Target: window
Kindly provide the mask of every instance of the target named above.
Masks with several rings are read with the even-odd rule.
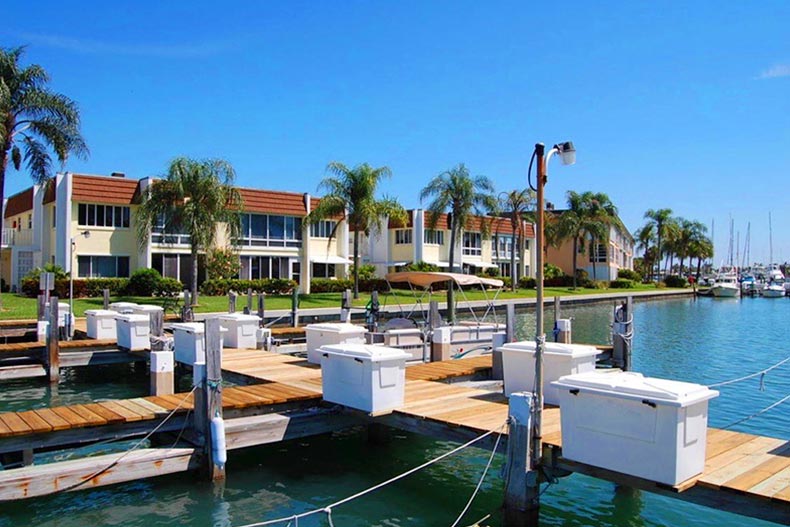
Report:
[[[151,238],[152,243],[165,244],[189,244],[190,240],[190,235],[181,229],[173,228],[171,225],[170,229],[166,229],[166,222],[164,216],[159,216],[153,226]]]
[[[56,206],[53,205],[52,210],[52,228],[56,228],[56,217],[57,219],[56,212]]]
[[[86,256],[80,255],[78,258],[78,276],[88,278],[125,277],[129,276],[129,256]]]
[[[335,278],[335,264],[317,263],[312,263],[312,278]]]
[[[128,206],[117,206],[107,205],[85,204],[78,204],[78,226],[93,226],[123,228],[129,228],[130,224],[130,210]],[[53,206],[53,225],[54,227],[55,209]]]
[[[498,236],[498,257],[501,259],[508,259],[510,258],[514,240],[512,236]]]
[[[463,235],[463,255],[482,255],[482,238],[481,233],[477,232],[465,232]]]
[[[590,254],[590,263],[603,263],[607,262],[608,252],[608,245],[606,244],[598,243],[594,245],[593,249]]]
[[[424,231],[424,243],[429,244],[444,245],[444,231],[428,229]]]
[[[187,285],[191,283],[192,279],[191,255],[187,254],[175,254],[153,253],[151,257],[151,267],[159,272],[163,277],[176,279]],[[202,254],[198,256],[198,284],[202,283],[206,276],[205,265],[205,258]]]
[[[310,233],[312,237],[321,238],[329,238],[333,232],[337,224],[336,221],[327,220],[323,220],[313,224],[310,227]]]
[[[32,214],[28,214],[27,219],[27,227],[28,229],[32,229],[33,224],[32,226],[33,221],[32,218]]]
[[[240,241],[241,245],[254,246],[283,247],[301,247],[302,233],[302,222],[301,218],[290,216],[255,214],[241,214],[241,232]]]
[[[240,256],[240,262],[241,266],[239,276],[242,279],[289,278],[289,265],[290,259],[286,257],[248,256]]]
[[[412,230],[408,229],[397,229],[395,232],[395,244],[412,244]]]

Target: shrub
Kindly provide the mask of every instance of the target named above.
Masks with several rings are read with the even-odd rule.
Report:
[[[160,297],[176,297],[183,291],[184,287],[182,283],[178,280],[173,278],[161,278],[157,284],[154,291],[154,295]]]
[[[359,270],[359,280],[369,280],[375,278],[376,270],[375,265],[371,264],[361,264]],[[348,276],[353,277],[354,270],[354,266],[352,264],[349,268]]]
[[[589,274],[585,269],[579,268],[577,269],[576,270],[576,276],[577,282],[581,283],[590,281],[589,280]]]
[[[488,267],[488,268],[483,269],[482,276],[492,278],[496,278],[500,277],[500,271],[498,267]]]
[[[518,287],[521,289],[536,289],[536,282],[535,278],[531,277],[525,277],[520,278],[518,282]]]
[[[506,289],[510,289],[511,287],[512,282],[512,278],[508,276],[509,277],[499,276],[501,277],[496,277],[504,282],[503,287]]]
[[[544,286],[551,287],[573,287],[573,277],[566,275],[560,275],[549,278],[544,278]],[[577,280],[577,285],[584,287],[584,284],[579,284]]]
[[[655,282],[655,285],[656,289],[663,289],[667,287],[665,283],[663,282]]]
[[[262,292],[268,294],[289,294],[297,285],[295,281],[286,279],[262,279],[254,280],[232,279],[216,279],[212,280],[208,280],[201,285],[201,293],[208,296],[222,296],[227,295],[229,291],[244,292],[250,289],[256,292]]]
[[[311,280],[311,293],[323,293],[342,292],[348,289],[353,290],[353,280],[345,279],[315,278]]]
[[[609,287],[613,289],[631,289],[635,287],[635,283],[633,280],[629,279],[622,278],[618,278],[618,279],[610,281]]]
[[[405,271],[426,272],[437,272],[440,270],[438,266],[424,261],[417,261],[411,263],[405,267]]]
[[[668,287],[678,288],[682,288],[687,287],[688,283],[685,277],[674,275],[670,275],[664,278],[664,284]]]
[[[618,269],[618,279],[624,279],[633,281],[638,282],[642,280],[642,276],[634,270],[626,269]]]
[[[44,272],[51,272],[55,274],[55,280],[66,279],[70,276],[61,266],[52,263],[48,263],[41,267],[33,268],[27,273],[23,279],[24,280],[31,278],[38,281],[41,273]]]
[[[607,289],[609,285],[609,281],[599,280],[585,280],[583,287],[587,289]]]
[[[162,278],[159,272],[154,269],[148,268],[142,268],[135,271],[130,278],[129,281],[127,290],[128,294],[136,296],[144,296],[148,297],[153,295],[159,282]]]
[[[557,266],[549,263],[544,263],[544,280],[556,278],[563,277],[564,275],[563,271]]]
[[[224,249],[216,249],[211,251],[207,254],[205,266],[209,279],[232,279],[238,275],[240,270],[240,262],[238,254],[231,249],[226,248]]]
[[[99,297],[103,295],[103,289],[109,289],[110,295],[114,296],[118,296],[126,294],[128,288],[129,280],[128,278],[94,278],[85,280],[85,295],[88,297]],[[75,297],[77,296],[75,292]]]

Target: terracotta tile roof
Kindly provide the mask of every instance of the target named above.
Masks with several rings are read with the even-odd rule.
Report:
[[[56,185],[55,178],[50,178],[45,184],[43,203],[46,204],[51,203],[56,201]]]
[[[32,210],[33,206],[33,188],[31,187],[27,189],[9,197],[6,206],[4,218],[12,217],[29,210]]]
[[[448,230],[451,228],[450,219],[450,215],[443,213],[439,215],[435,228],[441,230]],[[429,224],[430,222],[430,214],[428,211],[424,211],[424,224],[426,229],[430,228]]]
[[[299,193],[243,188],[237,188],[242,197],[244,210],[248,212],[272,213],[304,217],[307,213],[303,194]]]
[[[95,176],[74,174],[72,185],[72,201],[78,202],[121,204],[127,205],[133,203],[137,190],[139,184],[138,180],[117,177]]]

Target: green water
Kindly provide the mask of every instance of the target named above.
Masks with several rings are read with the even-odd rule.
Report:
[[[228,478],[223,487],[213,487],[185,474],[3,505],[0,511],[0,527],[15,525],[77,526],[121,525],[127,526],[238,526],[322,507],[406,470],[458,445],[394,430],[391,443],[380,445],[369,443],[362,428],[349,431],[229,453]],[[756,298],[743,300],[687,299],[637,303],[635,311],[634,369],[650,375],[710,384],[757,371],[790,355],[788,340],[789,300]],[[725,527],[771,524],[646,493],[624,489],[596,479],[573,475],[550,487],[542,497],[541,525],[634,527],[691,525]],[[458,455],[380,491],[333,510],[334,526],[449,526],[470,496],[488,458],[488,452],[469,448]],[[148,374],[128,366],[110,366],[88,373],[70,372],[53,395],[43,388],[29,389],[30,383],[7,383],[0,386],[0,409],[17,409],[48,404],[50,396],[59,403],[82,402],[92,397],[143,395]],[[790,363],[770,373],[761,392],[757,380],[722,388],[720,397],[711,402],[710,425],[719,427],[755,412],[790,393]],[[574,341],[607,343],[612,305],[598,305],[563,309],[563,316],[573,316]],[[502,525],[498,510],[502,500],[501,459],[499,455],[462,526],[491,514],[485,525]],[[738,425],[733,429],[790,439],[790,417],[787,406],[781,406],[766,414]],[[535,321],[528,314],[520,318],[519,337],[531,337]],[[300,526],[328,525],[325,514],[299,521]],[[102,389],[105,380],[127,379],[122,388]]]

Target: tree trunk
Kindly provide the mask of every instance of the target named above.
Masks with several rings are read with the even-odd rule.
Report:
[[[354,263],[353,282],[354,280],[353,296],[354,300],[359,298],[359,229],[355,229],[354,233],[353,244],[353,257]]]
[[[658,225],[657,232],[657,237],[656,260],[656,279],[658,279],[660,274],[660,266],[662,257],[661,250],[661,234],[660,236],[661,227],[662,226]]]
[[[455,260],[455,251],[457,234],[456,231],[456,219],[454,214],[451,223],[451,232],[450,245],[449,260],[450,272],[455,272],[455,268],[454,264]],[[450,280],[447,292],[447,304],[448,322],[452,325],[455,321],[454,285],[454,281]]]
[[[596,271],[598,260],[598,249],[595,237],[593,237],[591,241],[591,248],[590,253],[591,251],[592,269],[593,281],[597,281],[597,276]]]
[[[573,289],[575,290],[577,287],[577,271],[576,273],[577,265],[578,243],[578,238],[574,236],[573,241],[573,252],[572,263]]]
[[[515,254],[518,249],[516,242],[516,237],[515,232],[511,240],[511,255],[510,259],[511,275],[511,291],[515,292],[517,290],[518,274],[516,271],[515,258]]]
[[[698,257],[698,260],[696,274],[696,282],[699,283],[699,280],[701,268],[702,257]]]
[[[191,286],[192,306],[196,306],[198,303],[198,249],[196,245],[192,245],[191,249],[192,263],[191,261],[192,269],[192,281]]]
[[[4,188],[5,176],[8,160],[8,148],[10,148],[10,144],[4,146],[2,150],[0,150],[0,204],[4,203]],[[2,287],[0,287],[0,309],[2,309]],[[0,278],[2,275],[2,259],[0,256]],[[0,218],[0,227],[4,227],[4,219]],[[0,231],[0,236],[3,234]],[[10,287],[11,284],[6,284]],[[2,210],[1,206],[0,210]]]

